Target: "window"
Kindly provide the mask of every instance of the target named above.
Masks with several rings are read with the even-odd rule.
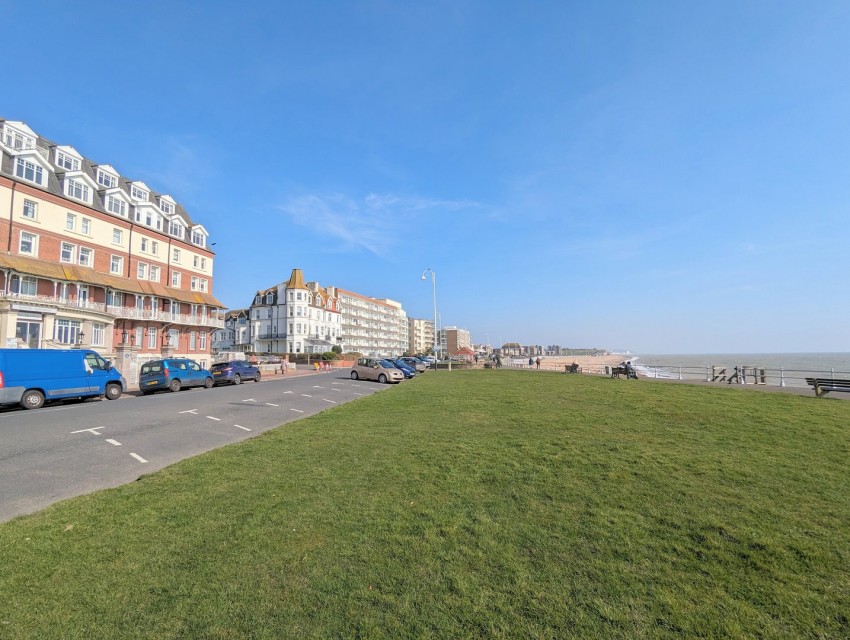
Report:
[[[168,343],[170,347],[175,348],[179,348],[179,339],[180,331],[177,329],[168,329]]]
[[[195,230],[192,234],[192,243],[196,245],[201,247],[205,246],[205,239],[202,233]]]
[[[172,260],[175,264],[180,262],[181,253],[180,249],[174,248],[173,247],[172,254]]]
[[[23,208],[23,217],[30,219],[35,220],[37,216],[37,203],[33,201],[24,199]]]
[[[66,182],[66,195],[73,198],[87,202],[89,201],[90,188],[83,181],[75,179],[68,179]]]
[[[119,215],[123,217],[127,217],[127,206],[124,200],[115,196],[109,195],[106,200],[106,209],[110,212]]]
[[[136,327],[135,332],[135,345],[138,345],[139,347],[143,346],[144,332],[144,327]]]
[[[107,306],[112,306],[119,307],[123,306],[123,293],[107,289],[106,296],[106,302]]]
[[[22,149],[32,149],[35,145],[35,140],[31,136],[25,135],[9,127],[4,127],[2,139],[3,143],[10,147],[21,150]]]
[[[272,304],[273,302],[273,295],[272,293],[268,293],[266,297],[266,304]]]
[[[146,252],[150,251],[149,250],[149,246],[150,242],[148,238],[141,238],[141,251]]]
[[[123,230],[115,228],[113,230],[113,235],[112,240],[113,244],[118,244],[118,245],[122,244],[123,238]]]
[[[42,167],[33,162],[20,157],[16,161],[15,173],[16,177],[32,182],[34,182],[40,185],[43,181],[43,171]]]
[[[189,336],[189,350],[193,350],[192,351],[196,350],[197,340],[197,335],[195,331],[190,331]]]
[[[207,333],[202,330],[199,334],[199,350],[204,351],[207,349]]]
[[[38,236],[31,233],[22,231],[20,237],[19,253],[33,256],[37,256],[38,250]]]
[[[92,267],[94,263],[93,262],[93,250],[84,246],[79,249],[79,263],[81,266]]]
[[[182,277],[180,272],[172,272],[171,282],[171,286],[175,288],[180,288],[181,284]]]
[[[69,212],[66,215],[66,230],[75,231],[76,227],[76,215]]]
[[[37,295],[37,279],[32,276],[25,276],[17,280],[13,280],[13,292],[23,295],[28,295],[33,296]]]
[[[62,244],[61,242],[60,259],[63,262],[70,263],[74,262],[74,258],[75,252],[76,247],[72,244],[63,242]]]
[[[92,346],[104,346],[105,325],[100,323],[92,323],[92,333],[91,342]]]
[[[148,348],[153,349],[157,347],[157,327],[148,327]]]
[[[184,227],[177,222],[173,221],[169,223],[169,234],[175,237],[182,239],[184,236]]]
[[[140,188],[135,185],[130,185],[130,194],[133,199],[140,201],[148,201],[148,192]]]
[[[195,291],[199,289],[199,278],[193,276],[191,279],[191,287],[190,287],[192,291]]]
[[[142,279],[147,279],[147,274],[148,264],[140,262],[137,265],[137,279],[144,280]]]
[[[117,186],[117,178],[114,176],[104,171],[99,169],[97,172],[97,177],[96,179],[98,183],[107,188],[113,188]]]
[[[160,267],[152,265],[150,268],[150,280],[152,281],[159,282],[160,278]]]
[[[76,344],[80,331],[80,321],[64,319],[57,319],[55,323],[54,336],[54,340],[59,343],[72,345]]]
[[[158,242],[156,241],[152,241],[151,244],[151,253],[154,255],[158,255]]]
[[[87,218],[81,218],[81,233],[85,235],[91,235],[91,219]]]
[[[201,257],[196,255],[194,258],[194,267],[202,270],[206,270],[206,258]]]
[[[57,149],[56,156],[56,163],[58,167],[71,171],[78,171],[80,167],[80,163],[78,159]]]
[[[174,210],[174,205],[169,202],[165,200],[161,199],[160,202],[160,208],[164,213],[169,214],[173,214]]]

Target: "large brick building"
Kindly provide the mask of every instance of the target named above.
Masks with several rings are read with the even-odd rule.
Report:
[[[25,123],[0,119],[0,282],[0,347],[61,348],[76,346],[92,348],[113,359],[131,381],[139,363],[164,355],[182,355],[208,364],[212,330],[223,325],[222,306],[212,295],[214,253],[209,249],[207,229],[192,220],[184,208],[169,195],[158,193],[142,182],[126,178],[110,165],[94,163],[69,146],[58,145],[36,134]]]

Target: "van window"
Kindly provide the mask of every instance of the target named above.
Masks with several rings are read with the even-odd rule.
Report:
[[[108,370],[107,364],[105,360],[98,355],[93,353],[89,353],[85,355],[85,359],[88,366],[89,367],[94,370]]]

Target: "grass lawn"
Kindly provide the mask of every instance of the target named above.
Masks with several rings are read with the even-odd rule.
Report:
[[[232,446],[180,463],[130,485],[61,503],[37,514],[0,525],[0,638],[695,638],[849,638],[850,627],[850,402],[741,390],[541,372],[500,370],[437,372]]]

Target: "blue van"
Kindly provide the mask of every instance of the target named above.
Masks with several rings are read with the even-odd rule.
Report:
[[[112,400],[119,398],[127,387],[126,381],[118,370],[96,352],[88,349],[0,349],[0,405],[20,403],[26,409],[41,408],[46,400],[100,396]]]

